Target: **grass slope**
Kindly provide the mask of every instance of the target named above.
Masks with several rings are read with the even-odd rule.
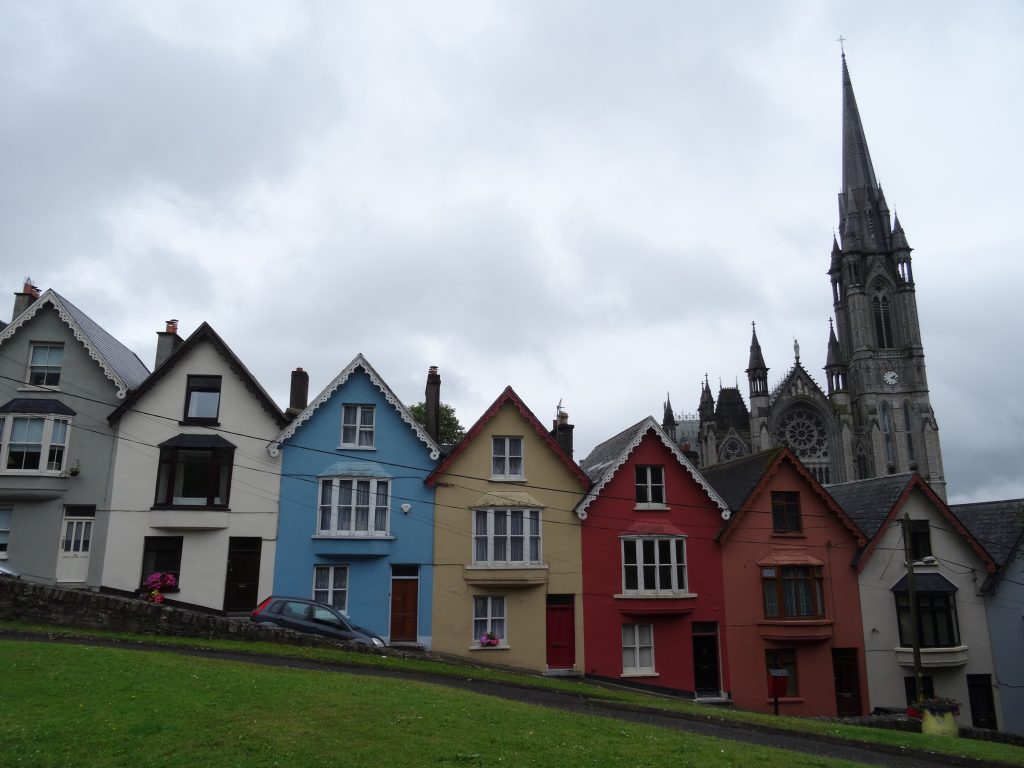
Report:
[[[399,680],[261,667],[161,653],[140,653],[117,649],[0,640],[4,692],[0,705],[4,766],[148,766],[152,768],[222,766],[388,766],[631,766],[665,765],[714,768],[755,764],[767,768],[838,768],[849,763],[726,742],[592,717],[576,716],[465,692]]]

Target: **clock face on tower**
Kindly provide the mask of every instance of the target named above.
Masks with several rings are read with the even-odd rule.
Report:
[[[885,384],[890,386],[895,385],[899,383],[899,375],[894,371],[890,370],[883,373],[883,380]]]

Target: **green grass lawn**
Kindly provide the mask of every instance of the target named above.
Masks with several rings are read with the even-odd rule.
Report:
[[[54,635],[93,636],[122,640],[126,643],[142,642],[233,651],[257,655],[266,654],[329,662],[337,662],[474,679],[491,680],[526,686],[559,690],[607,702],[637,705],[681,713],[689,717],[762,725],[799,732],[813,733],[857,741],[959,755],[983,762],[998,762],[1024,766],[1024,749],[1004,744],[958,739],[942,739],[915,733],[841,724],[832,721],[770,715],[700,705],[673,697],[656,696],[619,689],[611,690],[583,681],[545,677],[495,668],[475,667],[422,659],[405,659],[326,648],[305,648],[271,643],[170,637],[35,626],[11,622],[0,622],[0,640],[4,630],[27,630]]]
[[[253,766],[490,766],[699,766],[711,768],[757,764],[766,768],[837,768],[851,764],[596,718],[574,715],[427,684],[336,673],[272,668],[156,652],[0,640],[3,693],[0,714],[4,766],[150,766]]]

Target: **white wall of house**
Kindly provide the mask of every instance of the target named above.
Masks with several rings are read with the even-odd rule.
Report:
[[[112,481],[110,522],[102,576],[102,586],[123,590],[138,590],[142,577],[144,541],[146,536],[182,536],[180,592],[167,596],[175,600],[217,609],[223,608],[229,537],[259,537],[262,541],[258,595],[269,596],[273,577],[277,523],[280,460],[270,457],[265,447],[281,428],[209,341],[201,341],[117,422],[118,438]],[[153,509],[160,453],[159,444],[182,433],[217,434],[235,445],[228,510]],[[222,376],[219,427],[182,425],[188,374]]]
[[[926,496],[915,488],[902,508],[915,520],[927,519],[930,524],[931,546],[935,564],[915,564],[915,575],[939,574],[957,587],[955,598],[960,645],[955,648],[922,649],[923,674],[932,676],[935,695],[954,698],[962,703],[959,725],[970,726],[972,722],[966,675],[993,674],[992,655],[984,603],[978,592],[987,575],[982,560]],[[913,666],[899,661],[912,658],[909,646],[901,651],[895,599],[891,589],[906,573],[903,541],[899,524],[879,532],[880,541],[864,566],[859,578],[871,707],[906,707],[904,678],[914,675]],[[999,713],[999,700],[995,694],[995,709]]]

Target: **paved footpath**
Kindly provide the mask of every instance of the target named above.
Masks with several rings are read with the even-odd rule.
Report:
[[[33,632],[0,632],[0,639],[25,640],[110,647],[143,652],[168,652],[198,657],[285,668],[334,671],[338,673],[397,678],[472,691],[484,695],[575,713],[632,722],[700,735],[844,760],[871,766],[892,766],[896,768],[946,768],[953,766],[976,768],[998,768],[1009,765],[885,745],[871,745],[814,734],[798,733],[747,723],[732,724],[715,718],[673,712],[542,689],[463,677],[454,677],[414,672],[379,669],[347,664],[137,642],[85,637],[49,636]]]

